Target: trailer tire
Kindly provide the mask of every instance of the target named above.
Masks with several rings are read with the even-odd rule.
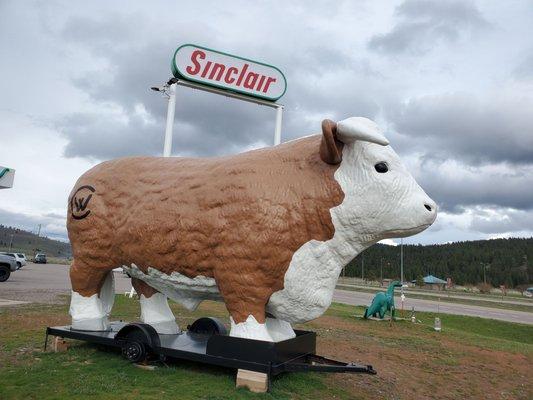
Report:
[[[133,323],[125,326],[119,330],[115,337],[115,340],[119,340],[121,344],[122,353],[125,358],[134,363],[138,363],[154,358],[154,354],[160,346],[159,336],[153,327],[147,324],[139,323]]]

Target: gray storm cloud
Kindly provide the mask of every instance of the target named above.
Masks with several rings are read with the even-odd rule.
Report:
[[[2,95],[0,99],[0,136],[22,138],[18,170],[31,169],[31,160],[24,151],[32,148],[32,138],[41,136],[41,130],[17,129],[16,118],[25,118],[49,131],[61,157],[49,162],[72,165],[93,165],[100,161],[124,156],[161,154],[166,112],[166,99],[148,89],[170,78],[170,59],[176,46],[183,43],[194,43],[277,65],[286,75],[289,89],[281,101],[285,106],[282,141],[318,132],[322,118],[338,120],[357,115],[375,119],[384,129],[392,145],[408,163],[418,181],[451,219],[464,215],[471,219],[470,227],[461,227],[463,237],[472,238],[480,234],[533,231],[526,223],[533,214],[533,122],[532,45],[528,2],[518,2],[512,7],[469,1],[438,1],[406,0],[384,5],[372,1],[331,3],[318,1],[312,7],[304,2],[243,3],[230,9],[221,4],[174,4],[131,2],[127,10],[117,5],[95,2],[78,7],[69,2],[24,3],[4,2],[0,14],[0,55],[5,62],[0,65]],[[183,88],[178,88],[173,155],[209,157],[230,154],[271,144],[274,127],[274,110]],[[62,218],[51,218],[49,211],[62,209],[65,203],[49,204],[49,210],[33,210],[28,202],[18,210],[16,202],[1,204],[0,222],[29,226],[41,218],[56,230],[64,223]],[[450,240],[436,222],[430,241]],[[35,97],[20,88],[23,81],[38,89]],[[9,159],[9,154],[0,149],[0,158]]]
[[[397,7],[395,12],[398,22],[389,32],[373,36],[368,43],[368,48],[381,53],[394,55],[403,54],[423,54],[429,51],[442,42],[454,42],[467,33],[490,26],[472,1],[443,1],[407,0]]]

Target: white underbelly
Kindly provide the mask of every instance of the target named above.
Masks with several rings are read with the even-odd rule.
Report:
[[[179,303],[190,310],[194,310],[202,300],[222,300],[218,288],[214,279],[200,275],[193,278],[190,278],[177,272],[173,272],[169,275],[151,267],[148,268],[146,273],[140,270],[134,263],[129,266],[123,266],[123,268],[130,276],[141,280],[173,300]]]

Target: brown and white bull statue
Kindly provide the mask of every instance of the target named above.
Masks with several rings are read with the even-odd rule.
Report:
[[[231,336],[278,342],[294,336],[290,323],[309,321],[322,315],[330,305],[337,280],[343,267],[365,248],[385,238],[409,236],[422,231],[432,224],[436,217],[436,206],[408,172],[375,123],[365,118],[350,118],[337,123],[329,120],[322,121],[322,134],[301,138],[276,146],[220,158],[179,158],[133,157],[104,162],[94,167],[79,178],[69,198],[68,230],[74,257],[70,272],[72,287],[71,313],[73,330],[106,330],[114,296],[112,269],[122,267],[130,274],[134,288],[140,296],[142,321],[152,325],[159,333],[177,333],[179,329],[167,302],[168,297],[192,310],[204,299],[223,299],[231,317]]]

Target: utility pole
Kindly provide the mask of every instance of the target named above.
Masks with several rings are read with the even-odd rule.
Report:
[[[485,285],[487,283],[486,278],[486,271],[490,266],[490,264],[488,263],[484,263],[482,262],[480,263],[483,269],[483,280]]]
[[[401,271],[401,282],[403,286],[404,279],[403,256],[403,238],[401,238]]]
[[[37,236],[40,237],[41,228],[41,224],[39,224],[38,227],[38,231]]]
[[[11,236],[9,248],[9,252],[11,252],[13,240],[14,234],[11,234]]]
[[[380,281],[381,285],[383,281],[383,274],[382,270],[383,264],[383,257],[381,257],[380,260]]]
[[[364,282],[364,253],[360,256],[362,256],[361,260],[362,270],[362,279]]]

